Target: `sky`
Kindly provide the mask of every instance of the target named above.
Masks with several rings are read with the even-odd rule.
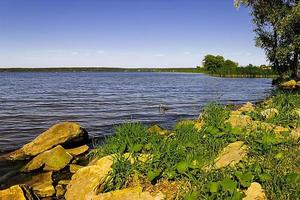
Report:
[[[241,65],[253,64],[258,65],[266,63],[264,52],[255,46],[253,28],[249,11],[245,8],[236,9],[233,5],[233,0],[106,0],[0,0],[0,67],[46,67],[79,66],[130,67],[194,67],[200,65],[203,58],[206,54],[215,54],[222,55],[227,59],[233,59]]]

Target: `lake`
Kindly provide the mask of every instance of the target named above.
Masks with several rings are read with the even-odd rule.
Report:
[[[197,117],[204,105],[211,101],[216,101],[222,104],[241,104],[248,101],[255,102],[263,99],[269,95],[272,88],[271,79],[237,78],[236,79],[211,77],[203,74],[174,73],[112,72],[103,72],[97,73],[93,72],[41,73],[31,72],[27,73],[0,73],[0,152],[6,152],[20,147],[54,124],[61,121],[76,121],[86,128],[91,136],[98,137],[112,134],[114,126],[122,123],[139,121],[148,125],[157,123],[166,128],[172,127],[177,120]],[[170,108],[164,113],[158,112],[161,104]]]

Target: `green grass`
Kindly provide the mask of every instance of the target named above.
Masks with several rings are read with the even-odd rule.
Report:
[[[90,156],[100,158],[106,155],[114,154],[116,158],[113,165],[113,169],[105,186],[105,192],[129,187],[135,177],[148,180],[153,185],[163,180],[186,182],[187,187],[180,192],[180,199],[192,200],[197,199],[243,199],[243,190],[248,188],[252,181],[259,182],[265,190],[268,199],[281,200],[296,200],[300,195],[300,153],[299,142],[290,138],[288,133],[284,133],[279,137],[273,133],[265,130],[257,129],[250,132],[242,129],[234,128],[225,122],[230,114],[230,108],[212,103],[204,108],[201,117],[205,123],[200,132],[195,129],[193,123],[178,123],[172,132],[166,136],[148,132],[147,127],[139,123],[124,124],[116,128],[115,136],[108,137],[104,145],[96,147]],[[292,112],[296,108],[300,108],[300,97],[298,93],[285,93],[279,92],[272,98],[272,102],[267,104],[265,102],[257,105],[255,112],[247,113],[254,120],[259,120],[291,128],[299,127],[299,118]],[[210,165],[225,146],[234,141],[243,141],[249,146],[248,160],[241,162],[234,167],[227,167],[221,170],[205,170],[205,167]],[[278,109],[279,115],[265,121],[260,115],[261,111],[270,107]],[[142,162],[137,158],[142,154],[152,155],[148,162]],[[130,153],[134,161],[123,157],[124,153]]]

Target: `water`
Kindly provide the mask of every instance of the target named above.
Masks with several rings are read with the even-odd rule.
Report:
[[[204,105],[211,101],[217,101],[223,104],[235,103],[239,104],[249,101],[253,102],[263,99],[268,96],[272,88],[270,79],[239,79],[217,78],[199,74],[171,73],[121,73],[117,72],[111,73],[95,73],[75,72],[73,73],[0,73],[0,152],[6,152],[18,148],[35,137],[50,126],[60,121],[76,121],[86,128],[91,136],[98,136],[109,135],[113,133],[113,126],[126,122],[137,121],[147,124],[158,123],[166,128],[172,127],[177,120],[184,118],[192,118],[198,116]],[[171,109],[164,113],[159,112],[160,103]]]

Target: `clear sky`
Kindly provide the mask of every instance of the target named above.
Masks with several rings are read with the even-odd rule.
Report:
[[[219,54],[236,61],[243,65],[251,63],[256,64],[262,64],[266,63],[264,52],[255,46],[253,29],[248,9],[243,8],[236,10],[233,5],[233,0],[0,0],[0,67],[40,67],[63,66],[96,66],[119,67],[193,67],[199,65],[205,54]]]

